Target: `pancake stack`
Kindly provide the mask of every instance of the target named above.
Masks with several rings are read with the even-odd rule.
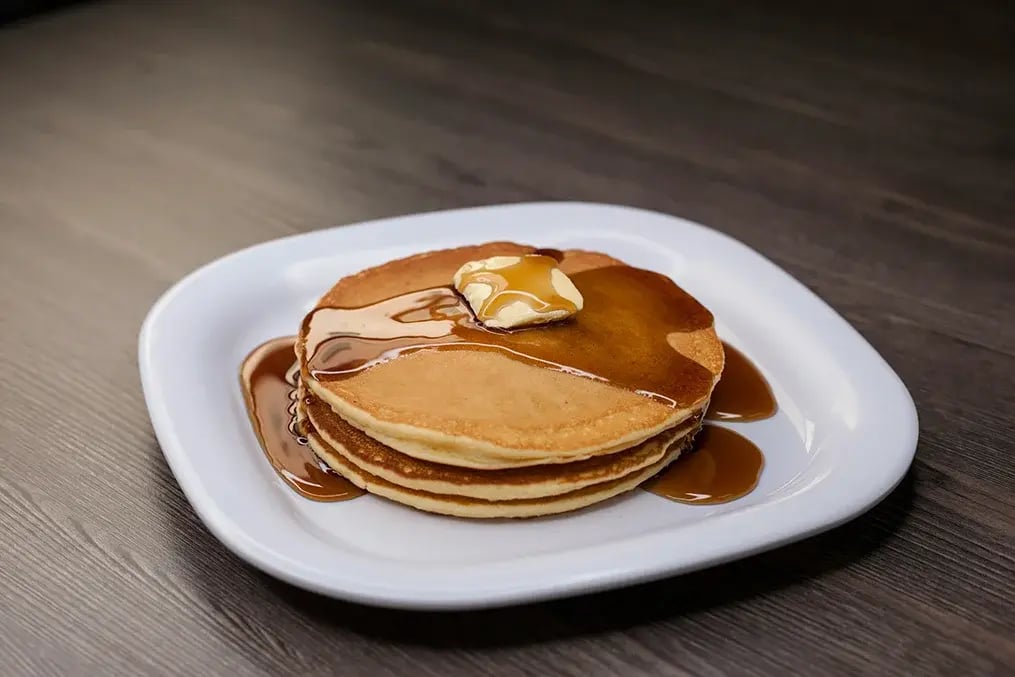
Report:
[[[311,447],[331,468],[366,491],[421,510],[469,518],[533,517],[579,509],[629,491],[659,472],[690,447],[723,366],[723,351],[708,313],[698,306],[708,323],[665,336],[668,345],[708,377],[687,401],[665,401],[590,375],[541,366],[505,351],[470,349],[442,350],[439,346],[401,354],[339,380],[318,379],[309,365],[317,345],[308,346],[306,321],[295,343],[301,372],[298,418]],[[457,269],[468,261],[533,253],[533,247],[512,243],[489,244],[437,251],[393,261],[341,280],[318,301],[317,308],[360,308],[410,292],[449,285]],[[625,264],[604,254],[582,251],[561,251],[559,267],[582,289],[580,272]],[[616,359],[637,361],[642,353],[618,340]],[[364,330],[351,326],[350,335]],[[622,328],[608,335],[623,336]],[[633,366],[651,370],[652,364]],[[544,331],[537,327],[521,331]]]

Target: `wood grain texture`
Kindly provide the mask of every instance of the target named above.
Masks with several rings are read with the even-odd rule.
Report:
[[[1013,13],[1001,2],[956,3],[938,11],[915,2],[828,3],[599,3],[429,2],[236,2],[206,3],[86,3],[0,29],[0,673],[20,675],[113,674],[569,675],[884,674],[1004,674],[1014,666],[1015,465],[1011,462],[1015,392],[1015,98],[1011,84]],[[161,458],[140,393],[134,348],[141,319],[158,294],[189,269],[239,247],[304,230],[402,213],[533,199],[575,199],[632,204],[697,220],[746,241],[798,277],[849,319],[899,372],[918,402],[922,435],[915,465],[900,487],[873,511],[832,532],[750,560],[633,589],[505,610],[452,614],[398,613],[326,600],[267,578],[228,553],[199,523]]]

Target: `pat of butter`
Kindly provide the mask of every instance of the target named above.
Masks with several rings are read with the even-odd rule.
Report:
[[[466,263],[454,274],[454,286],[469,304],[479,322],[489,327],[507,329],[542,324],[568,318],[583,308],[583,297],[571,280],[560,270],[555,259],[539,254],[519,256],[498,256]]]

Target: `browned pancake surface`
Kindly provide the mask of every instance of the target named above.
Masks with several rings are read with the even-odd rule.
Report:
[[[575,461],[637,445],[697,414],[707,401],[707,394],[690,407],[677,410],[628,390],[605,383],[525,363],[491,351],[449,350],[423,350],[383,363],[344,381],[308,382],[313,393],[354,426],[406,455],[438,463],[485,469]],[[362,306],[409,291],[449,284],[455,271],[466,261],[498,255],[516,255],[534,251],[526,245],[501,242],[422,254],[375,267],[341,280],[319,301],[319,306]],[[675,349],[710,370],[717,379],[722,367],[722,347],[712,327],[667,337]],[[565,252],[560,267],[569,274],[599,267],[624,264],[604,254],[572,250]],[[305,335],[296,341],[306,380]]]
[[[575,491],[551,496],[514,500],[488,501],[470,497],[434,493],[411,489],[397,485],[365,471],[331,448],[311,426],[307,431],[309,442],[314,451],[339,473],[362,489],[377,495],[423,511],[459,517],[484,519],[505,518],[528,518],[573,511],[605,501],[633,489],[665,468],[691,446],[694,436],[688,435],[671,445],[664,457],[652,465],[617,479],[591,485]]]
[[[398,485],[434,493],[448,493],[490,500],[516,499],[565,493],[590,485],[618,478],[651,465],[664,457],[672,441],[697,429],[700,417],[658,435],[630,449],[567,464],[539,465],[505,469],[478,470],[425,461],[399,452],[379,442],[348,423],[313,395],[305,397],[304,404],[308,418],[320,436],[334,451],[365,471]]]

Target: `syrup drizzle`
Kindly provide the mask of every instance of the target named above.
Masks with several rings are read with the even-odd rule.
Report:
[[[381,363],[421,349],[496,350],[512,358],[539,366],[606,381],[652,398],[671,407],[691,407],[707,396],[714,382],[711,371],[672,348],[670,337],[689,334],[712,326],[712,314],[668,278],[652,272],[624,266],[611,266],[577,273],[571,278],[584,297],[584,310],[568,320],[549,325],[510,331],[490,330],[475,320],[468,306],[451,287],[439,287],[413,292],[359,308],[317,308],[304,319],[309,374],[320,381],[341,380]]]
[[[283,337],[266,342],[250,353],[241,366],[241,384],[251,423],[268,460],[279,475],[290,487],[305,497],[320,501],[336,501],[354,498],[365,493],[330,468],[313,453],[299,427],[296,412],[298,404],[297,388],[299,371],[298,364],[294,364],[294,337]]]
[[[695,438],[693,450],[682,455],[654,478],[641,485],[643,489],[655,494],[678,502],[705,505],[724,503],[737,499],[751,492],[757,484],[764,466],[764,456],[758,447],[744,437],[729,429],[712,425],[705,425]]]
[[[725,361],[722,377],[712,393],[708,410],[706,414],[706,419],[740,422],[761,420],[773,416],[777,410],[777,403],[771,388],[755,364],[741,352],[727,343],[723,342]]]
[[[323,380],[345,378],[378,363],[421,348],[499,350],[521,360],[631,387],[641,374],[610,366],[618,351],[615,346],[607,351],[594,348],[576,352],[574,341],[594,341],[594,333],[572,321],[540,328],[538,333],[492,331],[474,322],[467,306],[451,289],[441,287],[403,295],[362,309],[322,308],[307,316],[309,366],[312,376]],[[285,482],[302,495],[318,501],[349,500],[365,493],[320,461],[309,447],[297,420],[299,367],[294,361],[293,337],[284,337],[264,343],[248,356],[241,369],[241,382],[251,422],[269,461]],[[728,429],[706,424],[696,438],[693,449],[641,487],[675,501],[704,505],[731,501],[748,493],[756,486],[764,465],[764,455],[749,440]],[[770,387],[757,367],[743,354],[724,342],[726,361],[722,379],[713,391],[707,418],[729,421],[752,421],[772,416],[778,408]],[[586,297],[586,310],[606,307],[624,275],[589,271],[573,276]],[[678,380],[670,379],[647,379],[651,386],[631,389],[676,407],[687,400],[696,389],[668,389],[664,380]],[[641,326],[633,333],[643,338],[650,328],[681,326],[685,332],[711,323],[711,315],[694,314],[678,323],[655,323],[653,327]],[[674,293],[662,282],[635,275],[646,287],[665,294]],[[665,345],[666,354],[677,354],[656,332],[649,352]],[[697,371],[677,360],[692,376]],[[556,336],[543,342],[540,336]],[[706,373],[698,364],[682,358]],[[646,360],[643,353],[633,361]]]

